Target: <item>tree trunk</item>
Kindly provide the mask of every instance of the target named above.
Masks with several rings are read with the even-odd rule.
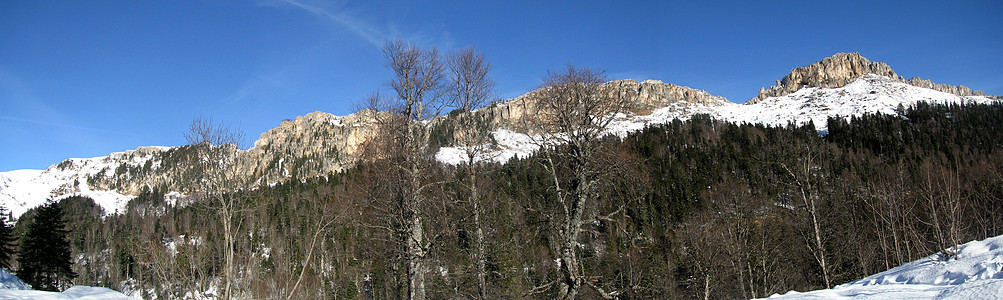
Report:
[[[580,267],[576,252],[578,243],[577,239],[581,229],[581,221],[588,192],[585,182],[584,171],[581,171],[573,184],[575,191],[573,195],[573,203],[569,210],[569,214],[567,222],[564,227],[562,249],[561,248],[562,261],[561,268],[563,276],[562,287],[560,299],[575,299],[582,284],[582,277],[580,273]]]
[[[232,299],[232,284],[234,276],[234,254],[235,254],[232,224],[232,213],[226,198],[221,198],[222,206],[220,211],[224,230],[224,240],[225,268],[224,272],[225,280],[223,299]]]
[[[415,213],[409,223],[408,254],[409,299],[418,300],[425,299],[424,272],[424,251],[422,245],[424,232],[421,223],[421,218]]]
[[[477,177],[472,164],[470,167],[470,178],[471,200],[473,202],[475,231],[476,243],[477,243],[475,256],[476,262],[476,273],[478,288],[478,299],[486,299],[486,262],[485,253],[484,236],[480,219],[481,217],[481,210],[477,186],[476,183]]]

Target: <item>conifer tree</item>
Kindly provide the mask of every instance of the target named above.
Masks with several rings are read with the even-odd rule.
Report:
[[[37,290],[57,291],[69,286],[72,279],[77,276],[71,269],[70,248],[62,210],[55,201],[51,201],[38,209],[34,218],[27,226],[27,230],[22,240],[19,251],[17,276]]]
[[[12,271],[11,262],[14,252],[13,245],[14,247],[14,241],[13,226],[12,226],[9,214],[5,207],[0,206],[0,269]]]

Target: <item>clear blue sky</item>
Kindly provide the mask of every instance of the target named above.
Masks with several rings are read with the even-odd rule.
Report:
[[[352,113],[354,103],[381,86],[389,77],[378,46],[389,39],[399,38],[445,51],[472,45],[483,51],[492,63],[499,97],[510,98],[533,89],[546,70],[573,64],[603,69],[614,79],[655,79],[705,90],[741,103],[796,67],[806,65],[838,52],[859,52],[871,60],[887,62],[901,75],[927,77],[938,83],[959,84],[1003,96],[1003,4],[999,1],[898,2],[894,1],[742,1],[731,2],[685,1],[630,2],[626,1],[442,1],[400,1],[321,2],[312,0],[204,1],[73,1],[0,1],[0,171],[28,168],[42,169],[70,157],[92,157],[148,145],[176,146],[184,143],[183,134],[194,115],[203,115],[241,126],[251,140],[283,121],[318,110],[341,115]]]

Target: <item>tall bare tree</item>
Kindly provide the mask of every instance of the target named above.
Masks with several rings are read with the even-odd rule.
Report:
[[[448,65],[451,94],[455,106],[463,110],[471,111],[483,105],[492,96],[495,82],[487,76],[491,69],[491,64],[486,59],[483,53],[478,52],[474,47],[468,47],[448,55]]]
[[[608,80],[602,71],[570,66],[561,71],[549,71],[539,90],[530,96],[538,113],[536,117],[527,121],[534,131],[543,133],[536,139],[541,148],[545,168],[550,173],[558,209],[556,220],[557,260],[561,277],[558,281],[560,299],[574,299],[583,284],[588,284],[604,296],[609,296],[600,288],[586,281],[578,255],[579,247],[579,236],[582,231],[584,211],[596,207],[602,197],[599,182],[608,171],[606,166],[609,162],[603,154],[601,139],[617,113],[625,111],[627,107],[627,97],[609,90],[604,83]]]
[[[235,235],[240,225],[237,219],[238,205],[241,200],[239,190],[247,186],[246,177],[240,172],[237,160],[239,149],[245,141],[243,131],[232,126],[214,122],[213,118],[197,117],[192,122],[185,137],[192,152],[189,162],[190,170],[194,176],[188,177],[195,182],[193,189],[195,193],[204,197],[212,203],[221,223],[224,237],[223,299],[230,299],[234,297],[234,283],[236,275],[235,250]]]
[[[387,61],[387,66],[395,75],[387,84],[394,92],[393,96],[387,97],[377,93],[369,97],[365,107],[371,110],[377,135],[370,141],[366,155],[387,169],[382,179],[386,181],[386,192],[380,197],[386,197],[384,210],[388,217],[388,228],[400,245],[400,260],[404,262],[403,268],[406,275],[408,299],[425,299],[426,254],[430,245],[425,228],[426,209],[428,205],[430,190],[435,184],[431,174],[435,167],[434,152],[429,142],[429,121],[442,113],[448,102],[445,67],[436,49],[424,50],[412,44],[397,40],[384,45],[383,53]]]
[[[477,164],[487,159],[484,155],[492,148],[490,134],[487,124],[479,116],[470,112],[486,103],[493,93],[494,81],[487,76],[491,66],[482,53],[477,52],[473,47],[468,47],[451,54],[448,58],[449,79],[450,83],[449,87],[453,105],[468,113],[461,116],[457,125],[463,127],[462,135],[455,137],[458,145],[462,147],[466,155],[467,185],[469,192],[469,200],[473,209],[473,220],[475,228],[475,248],[474,259],[477,279],[478,299],[486,299],[486,255],[484,230],[481,222],[484,211],[482,206]]]

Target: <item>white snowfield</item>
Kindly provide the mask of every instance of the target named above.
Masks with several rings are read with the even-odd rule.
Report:
[[[829,289],[801,293],[792,291],[782,295],[773,295],[767,299],[1003,299],[1003,235],[980,241],[974,241],[958,246],[956,257],[942,261],[937,254],[852,282]]]
[[[992,99],[981,96],[962,96],[914,86],[874,74],[865,74],[842,88],[804,88],[788,95],[767,98],[758,103],[749,105],[725,102],[710,105],[680,102],[655,110],[649,115],[617,115],[606,132],[622,137],[651,125],[664,124],[676,119],[687,120],[696,114],[706,114],[716,119],[730,122],[782,126],[792,123],[803,125],[811,121],[819,132],[826,133],[827,118],[834,117],[848,118],[868,114],[895,114],[898,106],[908,107],[920,102],[944,104],[953,103],[993,103]],[[503,129],[493,132],[497,145],[493,150],[483,155],[487,161],[504,162],[513,157],[527,157],[539,148],[533,140],[542,140],[540,136],[533,137]],[[468,161],[463,147],[443,147],[436,157],[442,162],[455,165]]]

